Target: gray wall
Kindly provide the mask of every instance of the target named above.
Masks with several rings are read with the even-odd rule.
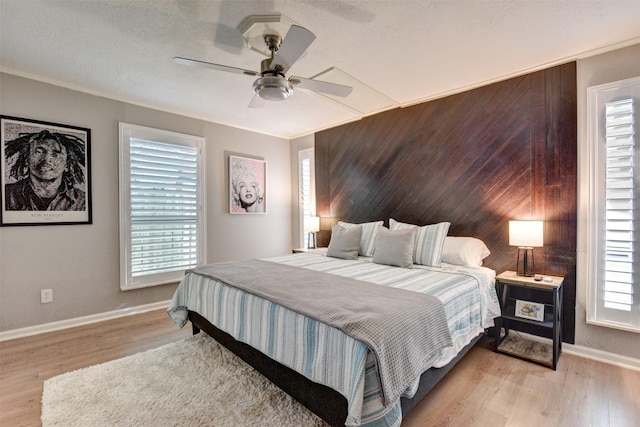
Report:
[[[206,137],[207,262],[281,255],[290,252],[292,239],[290,145],[288,140],[277,138],[141,107],[7,74],[0,73],[0,114],[91,128],[91,139],[93,221],[92,225],[9,227],[0,227],[0,331],[4,331],[171,299],[175,284],[122,292],[119,287],[118,184],[118,121]],[[225,153],[230,152],[262,157],[267,161],[267,215],[228,215],[226,167]],[[53,288],[54,303],[40,304],[40,289]]]
[[[578,221],[577,266],[576,335],[575,344],[595,349],[614,353],[624,356],[640,359],[640,336],[635,333],[587,324],[586,318],[587,242],[588,178],[589,171],[587,153],[588,136],[587,131],[587,88],[593,86],[640,76],[640,45],[633,46],[580,60],[577,65],[578,119]]]

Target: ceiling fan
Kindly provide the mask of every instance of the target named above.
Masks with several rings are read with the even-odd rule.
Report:
[[[316,92],[320,92],[341,97],[347,97],[352,91],[353,87],[295,76],[287,78],[285,74],[289,69],[299,58],[315,39],[315,35],[310,31],[298,25],[291,25],[284,39],[278,34],[264,34],[264,41],[270,53],[270,57],[262,61],[260,72],[181,57],[173,57],[174,62],[178,64],[207,68],[215,70],[251,76],[260,76],[253,82],[253,90],[255,95],[248,107],[260,107],[264,100],[275,101],[288,99],[293,95],[294,87]]]

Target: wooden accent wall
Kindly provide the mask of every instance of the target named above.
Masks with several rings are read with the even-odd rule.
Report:
[[[336,220],[359,222],[394,219],[420,225],[448,221],[452,223],[449,235],[479,237],[492,252],[484,264],[498,272],[509,269],[515,270],[517,249],[508,245],[508,221],[512,219],[542,219],[545,226],[544,247],[535,249],[536,270],[540,273],[565,276],[563,310],[564,341],[573,343],[575,334],[575,289],[577,212],[577,158],[576,63],[566,64],[418,105],[386,112],[315,134],[317,214],[323,218],[323,229]],[[327,245],[330,237],[328,230],[318,234],[319,245]]]

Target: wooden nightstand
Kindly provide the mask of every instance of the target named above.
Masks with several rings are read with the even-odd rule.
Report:
[[[502,316],[496,319],[495,338],[495,351],[527,359],[550,367],[555,370],[561,350],[562,334],[562,287],[564,278],[555,276],[543,276],[543,280],[537,281],[532,277],[519,276],[513,271],[506,271],[496,276],[496,287],[502,310]],[[541,332],[532,334],[551,339],[551,343],[528,339],[517,335],[509,335],[510,330],[517,330],[523,324],[535,325],[535,329]],[[515,295],[520,290],[526,291],[526,297],[522,298]],[[501,333],[504,327],[504,335]]]
[[[319,248],[296,248],[292,249],[292,253],[302,253],[320,251],[328,249],[326,247],[322,248],[318,247]]]

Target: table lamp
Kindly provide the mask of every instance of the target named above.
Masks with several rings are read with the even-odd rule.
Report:
[[[320,229],[320,217],[314,216],[304,216],[304,232],[309,234],[308,243],[307,248],[309,249],[316,248],[316,234]]]
[[[509,221],[509,246],[518,246],[517,267],[517,275],[529,277],[534,276],[535,270],[535,265],[533,251],[533,247],[543,247],[543,221],[527,220]]]

